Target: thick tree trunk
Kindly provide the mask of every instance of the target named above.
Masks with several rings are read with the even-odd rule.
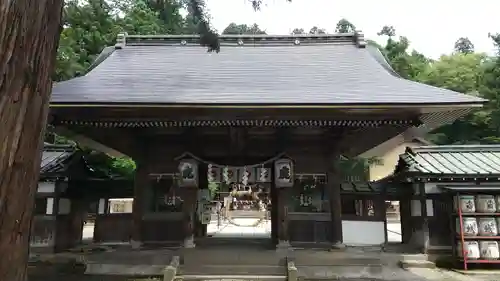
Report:
[[[63,0],[0,0],[0,196],[0,281],[18,281],[26,279],[26,266],[28,258],[30,229],[34,200],[38,178],[43,134],[46,122],[52,82],[51,75],[54,67],[56,51],[59,37]]]

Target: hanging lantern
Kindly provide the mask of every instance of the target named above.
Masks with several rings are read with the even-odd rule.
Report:
[[[198,164],[196,160],[192,159],[182,159],[181,161],[180,159],[179,170],[179,175],[180,177],[179,182],[179,186],[184,187],[188,186],[192,186],[196,187],[198,184]]]
[[[262,183],[266,183],[271,181],[271,170],[268,168],[261,167],[256,169],[256,176],[257,180],[255,181]]]
[[[293,186],[294,182],[293,179],[293,164],[291,159],[280,159],[275,162],[275,182],[277,187],[289,187]]]

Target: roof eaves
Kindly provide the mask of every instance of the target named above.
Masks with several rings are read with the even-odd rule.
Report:
[[[46,152],[50,152],[48,151],[55,152],[72,152],[76,150],[76,148],[72,145],[64,145],[54,144],[44,143],[43,151]]]
[[[59,173],[64,170],[65,170],[65,163],[66,163],[68,159],[72,158],[75,154],[74,152],[64,151],[61,154],[56,157],[54,157],[51,161],[40,167],[40,174],[44,176],[46,174],[52,174]]]
[[[114,47],[105,47],[102,51],[92,63],[85,72],[86,73],[90,72],[90,71],[96,67],[106,59],[114,52],[116,48]]]
[[[469,180],[473,179],[475,180],[483,178],[490,179],[500,179],[500,174],[496,173],[477,173],[461,174],[439,173],[433,173],[413,172],[405,172],[407,173],[402,173],[408,178],[433,179],[453,179],[458,180],[456,179]]]

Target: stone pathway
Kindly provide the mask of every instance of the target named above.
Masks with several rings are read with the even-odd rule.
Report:
[[[257,226],[252,226],[260,220],[253,218],[235,218],[230,222],[226,220],[221,220],[219,226],[217,220],[213,220],[208,224],[207,229],[207,234],[212,237],[219,238],[269,238],[271,234],[271,224],[270,220],[265,220],[261,221]]]
[[[497,275],[466,275],[453,271],[441,269],[414,268],[410,268],[408,271],[415,275],[422,277],[429,281],[500,281],[500,275],[496,274]]]

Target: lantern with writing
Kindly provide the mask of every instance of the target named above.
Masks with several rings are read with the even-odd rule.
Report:
[[[179,165],[179,186],[184,187],[190,186],[197,187],[198,183],[198,164],[196,160],[192,159],[181,159]]]
[[[289,187],[293,186],[294,182],[293,179],[293,164],[291,159],[280,159],[275,162],[275,183],[277,187]]]

